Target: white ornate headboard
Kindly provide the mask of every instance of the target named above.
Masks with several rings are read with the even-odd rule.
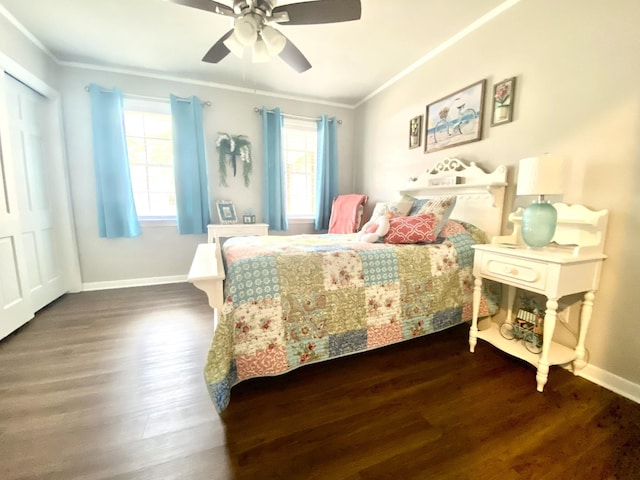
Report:
[[[467,164],[460,159],[448,158],[436,164],[433,169],[427,171],[418,177],[412,177],[405,188],[399,191],[403,195],[418,198],[430,198],[443,195],[457,195],[456,205],[451,215],[451,219],[456,219],[472,223],[485,231],[490,239],[494,236],[500,235],[503,215],[503,207],[506,185],[507,169],[503,164],[490,173],[486,173],[473,162]]]

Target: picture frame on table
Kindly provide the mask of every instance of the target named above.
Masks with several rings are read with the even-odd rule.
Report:
[[[513,110],[516,82],[516,77],[512,77],[495,84],[493,90],[492,107],[491,126],[495,126],[505,124],[511,122],[513,119]]]
[[[234,224],[238,222],[235,208],[233,202],[226,200],[217,200],[216,204],[219,220],[221,224]]]
[[[409,149],[417,148],[421,145],[422,127],[422,122],[424,116],[420,115],[415,117],[410,120],[409,137]]]
[[[429,153],[456,146],[481,140],[482,135],[484,100],[486,80],[483,79],[444,97],[426,106],[424,153]]]

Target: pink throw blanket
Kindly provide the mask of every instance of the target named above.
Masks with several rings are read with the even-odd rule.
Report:
[[[328,233],[338,233],[340,234],[356,232],[360,227],[359,222],[360,218],[359,211],[359,207],[367,202],[367,196],[358,194],[348,194],[346,195],[339,195],[333,202],[328,231]]]

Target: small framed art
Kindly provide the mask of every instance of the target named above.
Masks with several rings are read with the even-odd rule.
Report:
[[[422,124],[423,116],[422,115],[414,117],[410,120],[409,147],[410,149],[419,147],[421,144]]]
[[[220,223],[225,224],[234,224],[238,222],[236,213],[235,208],[232,202],[227,200],[218,200],[216,203]]]
[[[487,80],[483,79],[426,106],[425,131],[425,153],[429,153],[455,146],[480,140],[482,133],[482,126],[485,84]]]
[[[513,107],[515,88],[515,77],[512,77],[494,85],[493,94],[491,126],[501,125],[502,124],[511,122],[513,118]]]

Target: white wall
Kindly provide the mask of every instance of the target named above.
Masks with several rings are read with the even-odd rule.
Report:
[[[261,192],[262,131],[260,115],[254,111],[254,107],[279,107],[286,113],[314,117],[324,114],[335,116],[343,121],[339,128],[340,193],[351,193],[353,186],[353,109],[290,100],[179,82],[86,69],[65,67],[61,69],[61,86],[73,201],[83,282],[89,284],[119,283],[144,278],[186,276],[197,244],[206,242],[206,235],[179,235],[175,226],[157,227],[143,227],[141,237],[122,239],[99,238],[97,225],[94,174],[91,138],[89,96],[83,87],[93,82],[108,88],[118,86],[126,94],[165,98],[171,93],[184,97],[196,95],[203,101],[211,101],[212,106],[204,108],[204,120],[209,166],[212,219],[216,222],[215,200],[232,200],[239,216],[248,208],[252,208],[258,219],[262,219]],[[219,132],[247,135],[251,139],[254,165],[250,186],[246,189],[240,172],[234,178],[228,168],[228,187],[219,187],[218,160],[215,144]],[[295,224],[295,233],[310,230]]]
[[[15,76],[25,71],[31,76],[36,77],[43,82],[54,88],[56,87],[57,73],[57,66],[50,56],[37,47],[12,25],[4,16],[0,15],[0,61],[5,69]]]
[[[612,3],[576,0],[524,0],[359,107],[356,112],[358,156],[356,169],[362,172],[356,188],[371,195],[372,201],[394,197],[394,190],[405,184],[407,177],[424,171],[440,160],[452,156],[475,162],[488,171],[503,163],[510,166],[507,211],[512,210],[518,159],[547,152],[565,156],[571,165],[564,201],[610,211],[606,250],[609,255],[604,267],[587,342],[590,355],[591,375],[605,375],[605,382],[632,382],[640,399],[640,341],[635,300],[640,279],[640,253],[637,248],[640,231],[640,63],[637,58],[640,47],[640,3],[635,0],[617,0]],[[483,140],[425,155],[421,149],[407,150],[409,119],[424,112],[426,104],[484,78],[491,93],[494,83],[513,76],[518,77],[513,123],[490,128],[490,92],[487,96]]]

